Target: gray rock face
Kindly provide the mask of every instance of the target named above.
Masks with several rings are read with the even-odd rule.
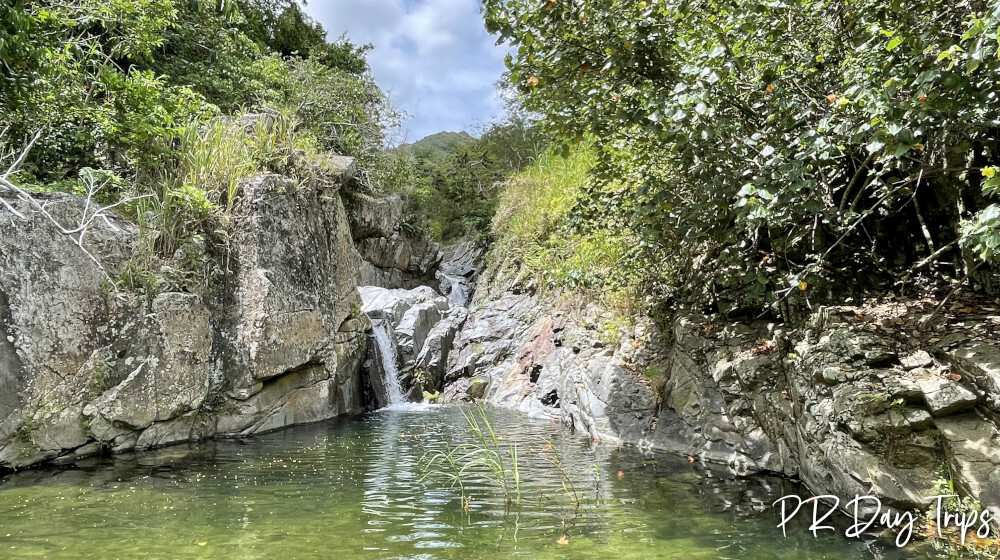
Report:
[[[444,249],[441,263],[436,275],[441,291],[453,306],[467,306],[475,288],[475,280],[478,275],[478,262],[483,253],[483,247],[470,240]]]
[[[350,174],[351,162],[345,159],[323,163],[321,178],[306,186],[276,175],[254,177],[242,183],[228,253],[206,263],[218,272],[201,293],[162,292],[151,299],[110,290],[108,277],[88,256],[24,201],[6,198],[26,219],[0,209],[0,467],[18,468],[61,456],[78,457],[104,449],[124,451],[219,435],[250,434],[360,410],[360,365],[368,317],[356,313],[360,302],[351,265],[357,257],[346,212],[340,200],[338,178]],[[83,244],[112,278],[116,278],[137,247],[136,229],[125,222],[95,220]],[[38,194],[56,219],[66,224],[78,221],[85,201],[68,195]]]
[[[481,394],[489,403],[523,411],[534,416],[557,419],[595,438],[605,441],[637,441],[651,434],[658,399],[651,388],[630,370],[635,365],[614,355],[593,331],[581,325],[578,314],[567,308],[544,308],[532,295],[505,293],[498,298],[477,300],[449,358],[447,379],[455,380],[456,388],[446,388],[444,400],[476,399]],[[627,337],[622,346],[630,345],[634,339]]]
[[[352,237],[357,241],[372,238],[389,238],[400,229],[403,217],[404,204],[402,198],[398,195],[393,195],[383,198],[376,198],[362,194],[351,196],[348,205],[352,212],[349,213]]]
[[[818,309],[803,328],[789,330],[770,324],[716,324],[695,316],[679,317],[670,333],[658,336],[641,318],[633,330],[621,329],[618,345],[601,340],[602,311],[591,306],[584,308],[556,299],[543,300],[485,274],[450,358],[443,399],[452,401],[482,397],[491,403],[558,420],[602,440],[616,440],[681,453],[706,462],[726,465],[738,474],[769,470],[802,479],[814,493],[844,496],[877,494],[886,505],[899,508],[926,507],[942,466],[947,464],[964,490],[990,508],[1000,508],[1000,496],[996,492],[1000,467],[997,391],[1000,378],[1000,351],[991,344],[964,344],[945,352],[913,349],[897,355],[895,343],[881,337],[872,325],[860,323],[850,310]],[[640,372],[650,372],[664,389],[654,392]]]
[[[926,405],[931,415],[937,417],[943,417],[974,408],[979,398],[976,393],[953,381],[931,375],[919,380],[918,384],[923,394]]]
[[[378,199],[363,195],[352,195],[347,201],[351,224],[351,229],[356,246],[355,263],[357,285],[391,288],[414,288],[431,283],[442,257],[438,244],[431,242],[423,234],[402,225],[403,201],[397,194],[384,199]]]
[[[1000,431],[993,422],[974,413],[968,413],[960,415],[936,420],[936,424],[942,436],[958,486],[970,495],[977,496],[983,504],[996,508],[1000,503],[1000,437]]]

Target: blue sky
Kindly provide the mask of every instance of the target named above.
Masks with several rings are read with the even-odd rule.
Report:
[[[391,97],[395,105],[405,110],[411,117],[404,125],[407,142],[443,130],[473,130],[476,125],[502,113],[503,107],[493,87],[504,70],[505,47],[495,46],[495,39],[486,32],[482,23],[479,0],[310,0],[305,10],[325,27],[331,40],[345,32],[354,43],[372,43],[376,48],[367,56],[377,82]]]

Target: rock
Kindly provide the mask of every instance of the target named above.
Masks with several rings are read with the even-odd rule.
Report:
[[[462,306],[448,309],[441,319],[429,331],[420,352],[415,361],[415,367],[424,371],[426,374],[429,387],[437,388],[442,387],[447,366],[448,357],[453,346],[455,338],[468,316],[468,311]]]
[[[450,352],[456,335],[468,316],[467,310],[462,306],[450,306],[449,301],[429,287],[424,286],[410,290],[384,288],[373,286],[364,286],[359,288],[363,303],[361,310],[374,321],[385,321],[398,359],[399,370],[404,378],[419,378],[421,391],[435,392],[441,389]],[[381,405],[385,399],[384,381],[385,371],[382,357],[372,343],[370,349],[364,374],[375,393],[375,399]],[[410,391],[416,380],[410,379],[403,386],[404,391]],[[451,393],[445,393],[443,400],[450,398]]]
[[[956,382],[946,379],[934,377],[930,377],[917,380],[930,413],[935,417],[943,417],[973,408],[979,400],[978,395]]]
[[[848,369],[841,366],[823,368],[819,377],[821,381],[830,386],[837,385],[857,378],[863,375],[863,372]]]
[[[973,342],[959,345],[946,352],[947,359],[954,365],[957,371],[974,383],[978,390],[984,394],[984,403],[995,412],[1000,413],[1000,345],[983,342]]]
[[[472,241],[468,241],[444,248],[442,261],[436,275],[442,294],[448,297],[449,303],[458,306],[463,306],[467,305],[475,288],[475,279],[478,273],[477,266],[483,252],[483,248]]]
[[[305,183],[276,175],[263,175],[242,180],[240,198],[234,206],[229,251],[212,258],[195,239],[177,254],[185,259],[189,248],[202,269],[220,272],[210,283],[192,286],[193,293],[170,291],[171,281],[161,282],[163,292],[150,297],[125,291],[109,296],[109,278],[117,278],[137,247],[137,227],[111,216],[93,222],[85,237],[84,252],[25,201],[0,194],[24,219],[0,205],[0,381],[0,468],[19,468],[63,456],[73,459],[101,449],[125,451],[208,437],[253,433],[301,422],[310,422],[360,410],[360,360],[368,318],[361,314],[353,267],[357,254],[338,188],[350,174],[350,158],[331,158],[311,182]],[[77,223],[87,202],[71,195],[36,193],[53,217],[63,223]],[[269,126],[267,117],[246,122],[244,126]]]
[[[148,343],[126,355],[134,360],[124,368],[132,370],[119,384],[104,392],[96,403],[99,414],[109,422],[137,430],[143,429],[155,422],[163,422],[199,408],[208,394],[210,383],[210,355],[212,344],[210,313],[196,294],[166,293],[156,297],[152,304],[152,313],[142,321],[135,337]]]
[[[891,400],[901,399],[905,402],[911,404],[924,404],[924,392],[918,383],[913,379],[902,377],[891,377],[884,381],[885,386],[889,394]]]
[[[906,407],[903,411],[904,418],[908,426],[915,431],[924,430],[933,426],[934,424],[934,420],[930,413],[922,409],[911,407]]]
[[[420,231],[402,227],[403,201],[397,194],[382,199],[359,194],[351,196],[347,199],[351,228],[356,246],[354,253],[354,266],[356,282],[360,285],[402,289],[409,289],[432,283],[442,256],[438,245],[432,242]]]
[[[1000,432],[993,423],[973,413],[935,419],[935,423],[944,439],[952,472],[960,488],[972,496],[976,496],[983,505],[995,510],[1000,509],[1000,471],[997,467],[1000,463]]]
[[[406,311],[399,323],[395,328],[401,359],[404,364],[414,364],[423,347],[426,340],[432,329],[443,318],[443,312],[449,308],[448,303],[442,296],[434,300],[418,303]]]
[[[450,354],[447,378],[456,384],[463,378],[483,379],[484,388],[489,387],[485,397],[491,404],[520,410],[536,417],[558,419],[591,437],[606,441],[633,440],[649,435],[658,397],[635,374],[624,369],[622,362],[594,345],[595,336],[575,315],[570,322],[560,308],[540,310],[534,309],[535,299],[525,294],[506,293],[498,299],[473,306]],[[582,350],[574,353],[574,345]]]
[[[923,350],[919,350],[901,359],[900,362],[904,370],[910,370],[918,368],[926,368],[933,365],[933,360],[929,353]]]
[[[822,345],[828,347],[831,352],[840,356],[842,362],[846,361],[855,362],[870,367],[876,368],[890,366],[897,358],[896,354],[889,349],[887,343],[871,333],[857,328],[839,328],[833,330],[818,342]]]
[[[469,382],[466,390],[466,394],[469,399],[474,400],[482,399],[485,395],[488,384],[486,380],[481,378],[472,378]]]
[[[488,403],[516,409],[538,417],[558,420],[601,441],[628,441],[643,447],[675,452],[726,466],[738,475],[769,470],[802,479],[814,494],[878,495],[886,505],[898,508],[925,507],[923,496],[930,494],[945,452],[935,438],[927,435],[937,416],[974,405],[977,397],[968,388],[949,380],[926,354],[906,355],[905,364],[918,366],[903,374],[889,342],[856,321],[854,313],[819,310],[807,329],[777,328],[765,323],[723,325],[724,336],[712,336],[704,318],[688,315],[678,316],[667,344],[650,327],[620,330],[624,340],[613,348],[602,348],[596,336],[605,313],[592,305],[583,309],[521,290],[509,278],[492,271],[480,276],[470,312],[450,355],[444,400],[469,398],[474,380],[481,380]],[[663,392],[658,396],[635,373],[649,369],[662,380]],[[760,351],[758,342],[763,338],[791,351]],[[657,349],[657,340],[666,358],[640,349],[648,346]],[[948,381],[940,386],[928,383],[931,378]]]
[[[356,243],[374,237],[388,238],[398,231],[403,218],[404,201],[397,193],[380,199],[359,193],[348,198],[348,215],[350,220],[352,237]]]
[[[388,289],[377,286],[362,286],[358,288],[362,301],[361,312],[373,319],[387,319],[395,329],[402,320],[405,313],[415,305],[438,300],[442,296],[429,287],[423,286],[411,290],[399,289]]]

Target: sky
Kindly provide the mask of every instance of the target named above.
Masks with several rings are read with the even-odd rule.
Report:
[[[495,45],[496,38],[486,32],[482,23],[479,0],[310,0],[304,10],[323,25],[332,41],[346,31],[349,40],[357,44],[371,43],[376,47],[367,54],[376,82],[390,95],[394,105],[406,111],[411,116],[404,124],[405,142],[411,142],[438,131],[474,131],[476,124],[486,122],[502,113],[503,106],[493,87],[504,70],[505,47]]]

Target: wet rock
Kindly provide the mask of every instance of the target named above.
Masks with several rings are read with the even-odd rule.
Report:
[[[468,399],[473,400],[481,399],[484,397],[488,384],[483,378],[473,378],[468,381],[468,386],[465,392]]]
[[[428,332],[420,351],[415,361],[415,367],[424,371],[430,388],[440,388],[443,384],[449,355],[454,343],[455,337],[468,316],[468,311],[463,307],[455,307],[447,310],[439,321]]]
[[[410,380],[404,390],[410,390],[409,386],[419,380],[423,384],[420,389],[431,392],[442,388],[449,356],[456,335],[468,316],[467,310],[460,306],[452,306],[447,299],[426,286],[409,290],[364,286],[359,289],[363,302],[361,310],[373,320],[387,321],[399,361],[400,372]],[[385,370],[380,366],[382,357],[375,355],[374,348],[370,353],[366,374],[370,384],[377,389],[383,385],[381,378]]]
[[[362,286],[358,288],[362,301],[361,312],[373,319],[386,319],[395,327],[399,325],[405,314],[415,305],[438,300],[441,296],[430,287],[424,286],[410,290],[400,289],[388,289],[377,286]]]

